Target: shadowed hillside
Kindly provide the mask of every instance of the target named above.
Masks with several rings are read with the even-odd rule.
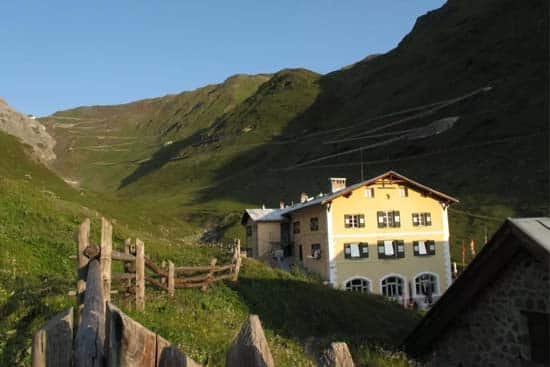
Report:
[[[59,129],[60,117],[74,117],[80,109],[58,113],[47,120],[58,140],[71,141],[74,150],[59,151],[58,171],[98,190],[119,188],[116,195],[127,199],[147,202],[149,211],[166,213],[199,223],[223,223],[223,230],[229,228],[228,236],[234,235],[237,228],[227,224],[227,213],[238,213],[244,206],[265,204],[273,206],[281,200],[296,201],[301,191],[317,194],[328,189],[327,176],[345,176],[352,182],[360,180],[362,165],[365,178],[393,169],[461,199],[461,203],[451,211],[453,250],[461,240],[473,238],[481,243],[485,227],[491,233],[506,216],[544,214],[548,200],[548,2],[538,0],[523,4],[513,0],[453,1],[419,18],[411,32],[389,53],[365,59],[348,67],[323,76],[301,69],[285,70],[269,76],[237,77],[248,81],[248,89],[227,108],[217,110],[199,124],[185,124],[173,96],[127,105],[86,109],[86,128],[118,129],[129,124],[128,111],[133,111],[134,135],[141,142],[131,148],[112,145],[99,154],[77,153],[84,141],[76,140],[73,130]],[[212,91],[226,90],[231,78],[226,83],[182,94],[198,96],[193,108],[205,115],[211,108],[201,100]],[[145,146],[146,136],[169,135],[170,141],[157,138],[151,146]],[[167,110],[175,112],[174,120],[167,119]],[[103,110],[112,110],[107,117]]]

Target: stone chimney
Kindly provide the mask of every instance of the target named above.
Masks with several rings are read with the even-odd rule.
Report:
[[[285,203],[284,201],[280,201],[279,204],[280,209],[286,208],[285,207]]]
[[[346,178],[329,178],[329,180],[331,184],[331,192],[333,193],[343,189],[346,187]]]
[[[305,203],[309,198],[307,193],[303,192],[302,192],[300,196],[300,203]]]

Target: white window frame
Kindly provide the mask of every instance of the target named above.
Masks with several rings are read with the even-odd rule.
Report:
[[[407,297],[408,292],[407,287],[408,287],[407,278],[404,276],[400,274],[395,273],[391,273],[386,275],[380,279],[379,283],[380,295],[390,298],[395,299],[399,299],[403,297]],[[384,295],[383,288],[383,281],[391,277],[397,277],[401,279],[402,281],[402,295],[388,296]]]
[[[414,297],[425,297],[422,293],[418,293],[416,285],[417,279],[423,275],[427,275],[434,276],[436,283],[435,292],[431,295],[434,296],[438,296],[441,294],[440,289],[440,279],[438,274],[433,272],[425,271],[415,275],[413,278],[413,286],[412,288]]]
[[[404,186],[399,186],[399,194],[401,198],[409,197],[408,196],[408,187]]]
[[[355,228],[365,228],[366,224],[365,214],[345,214],[344,217],[344,226],[346,229]],[[347,226],[347,219],[349,219],[349,225],[351,226]]]
[[[369,294],[372,293],[372,282],[370,278],[362,276],[356,275],[353,276],[348,278],[342,282],[342,286],[345,291],[352,291],[347,289],[347,283],[352,281],[356,279],[360,279],[367,282],[368,284],[368,288],[367,292],[359,292],[361,293],[365,293]]]
[[[366,188],[365,191],[365,197],[368,198],[373,198],[375,197],[374,188]]]

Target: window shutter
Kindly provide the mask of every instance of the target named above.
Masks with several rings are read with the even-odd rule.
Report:
[[[364,228],[365,226],[365,216],[363,215],[359,215],[359,228]]]
[[[431,221],[431,213],[425,213],[426,215],[426,224],[427,226],[431,226],[432,222]]]
[[[363,258],[368,258],[369,253],[368,252],[368,243],[360,243],[359,245],[360,253],[360,257]]]
[[[374,198],[375,196],[375,189],[373,188],[370,189],[371,195],[371,197]]]
[[[427,249],[427,253],[430,255],[435,255],[436,251],[435,245],[435,241],[431,240],[430,241],[426,241]]]
[[[351,251],[350,244],[344,244],[344,254],[346,259],[350,259],[351,257]]]
[[[378,211],[377,213],[378,223],[378,228],[383,228],[387,226],[387,224],[386,213],[382,211]]]
[[[400,212],[398,211],[393,211],[394,225],[394,227],[400,227]]]
[[[404,241],[400,240],[396,240],[395,242],[394,240],[394,247],[396,250],[397,258],[404,258],[405,256],[405,254]]]
[[[418,226],[419,224],[419,222],[418,213],[413,213],[412,216],[412,222],[413,226]]]
[[[381,259],[386,258],[385,251],[384,241],[378,241],[377,245],[378,251],[378,258]]]
[[[418,256],[419,254],[419,246],[418,241],[413,241],[413,250],[414,256]]]

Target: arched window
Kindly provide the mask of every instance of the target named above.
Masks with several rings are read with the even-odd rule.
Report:
[[[438,280],[436,275],[428,273],[422,273],[415,278],[415,289],[417,295],[425,295],[423,296],[429,295],[438,294]]]
[[[403,295],[403,290],[404,282],[402,278],[398,276],[389,276],[382,280],[381,284],[382,294],[387,297],[395,297]]]
[[[345,289],[348,291],[364,293],[369,293],[370,291],[370,281],[364,278],[355,278],[351,279],[345,283]]]

